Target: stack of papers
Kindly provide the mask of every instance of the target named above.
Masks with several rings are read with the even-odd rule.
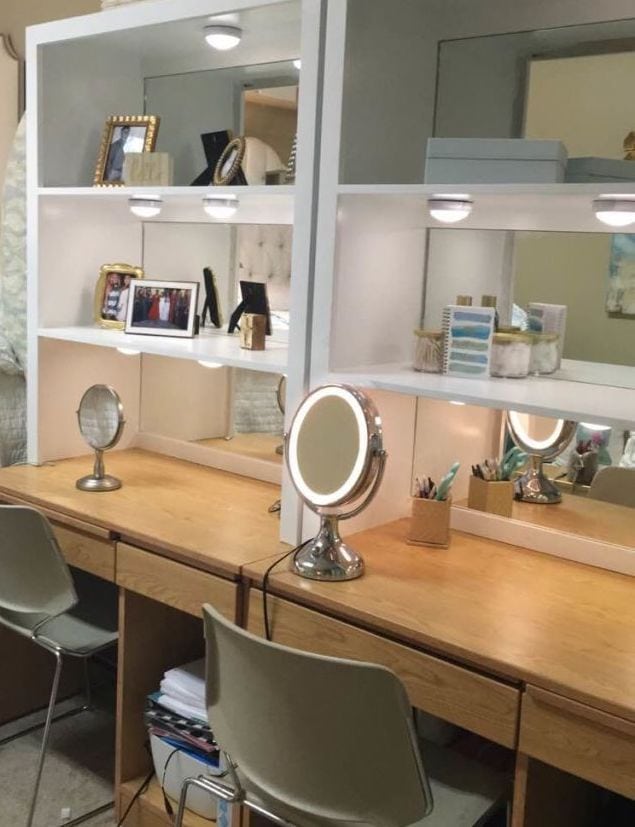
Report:
[[[160,705],[177,714],[186,718],[207,722],[207,713],[205,701],[205,660],[202,659],[168,670],[161,681],[159,695],[157,700]]]

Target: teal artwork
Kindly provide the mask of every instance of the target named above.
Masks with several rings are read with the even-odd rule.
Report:
[[[609,315],[619,317],[635,317],[635,234],[614,234],[612,238],[608,278],[608,289],[606,303],[606,309]]]

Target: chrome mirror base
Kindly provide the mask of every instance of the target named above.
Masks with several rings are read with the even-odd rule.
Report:
[[[543,474],[542,463],[538,467],[532,467],[527,472],[517,479],[516,484],[517,498],[522,502],[547,505],[560,503],[562,499],[561,493],[555,484]]]
[[[121,488],[122,484],[120,480],[110,475],[105,475],[102,477],[97,477],[93,475],[88,475],[76,481],[76,486],[79,490],[91,492],[96,492],[113,491]]]
[[[296,554],[294,560],[294,569],[297,574],[308,579],[335,581],[342,581],[356,579],[364,573],[364,562],[360,555],[343,542],[339,534],[338,517],[333,515],[322,515],[320,529],[316,537],[306,542]]]

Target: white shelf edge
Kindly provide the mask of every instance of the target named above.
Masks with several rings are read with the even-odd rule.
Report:
[[[230,336],[225,333],[204,333],[191,339],[129,334],[115,330],[105,330],[88,326],[77,326],[73,327],[43,328],[38,329],[38,337],[71,343],[110,348],[127,348],[137,350],[142,354],[199,361],[213,361],[225,366],[277,374],[287,372],[288,345],[279,339],[268,340],[266,351],[250,351],[239,348],[238,336]]]
[[[496,409],[512,409],[538,415],[604,424],[629,430],[635,427],[635,389],[592,384],[549,377],[530,377],[526,379],[474,379],[416,372],[412,368],[402,365],[382,365],[350,370],[331,371],[327,381],[357,385],[369,388]]]
[[[490,183],[433,184],[427,183],[403,184],[338,184],[337,191],[339,195],[354,196],[385,196],[426,197],[438,193],[501,196],[512,195],[526,195],[586,197],[615,194],[635,194],[635,178],[633,182],[573,183]]]
[[[73,197],[126,199],[134,195],[144,194],[165,196],[202,198],[208,195],[213,195],[224,198],[232,196],[247,198],[268,196],[289,198],[294,196],[294,185],[255,185],[253,186],[169,186],[154,187],[142,186],[138,187],[92,186],[78,187],[40,186],[37,190],[38,197],[51,197],[56,198]]]

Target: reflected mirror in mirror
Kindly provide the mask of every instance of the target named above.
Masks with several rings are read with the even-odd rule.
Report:
[[[103,457],[103,452],[115,446],[120,438],[124,428],[123,406],[119,397],[114,389],[105,385],[94,385],[85,392],[80,402],[77,413],[80,432],[90,447],[95,450],[95,461],[93,473],[76,481],[77,488],[86,491],[112,491],[121,487],[121,481],[105,473]]]
[[[544,474],[559,488],[561,503],[547,506],[514,500],[511,507],[511,521],[635,549],[634,521],[635,514],[635,433],[590,422],[577,423],[573,439],[559,456],[543,463]],[[454,484],[453,506],[467,510],[471,466],[489,459],[502,457],[514,444],[505,425],[505,412],[476,406],[455,406],[445,401],[421,398],[417,402],[417,426],[415,442],[414,467],[436,478],[457,458],[462,464]],[[531,440],[543,441],[553,433],[557,419],[519,413],[524,430]],[[521,466],[512,477],[520,475],[527,469]],[[500,516],[493,508],[478,508]]]
[[[423,328],[440,329],[443,306],[456,302],[457,295],[470,294],[476,306],[484,295],[496,296],[501,326],[526,329],[529,323],[527,312],[530,304],[534,302],[566,306],[566,324],[561,368],[551,375],[555,378],[623,387],[635,388],[635,315],[616,314],[612,309],[615,295],[635,294],[635,236],[618,234],[594,233],[529,232],[434,229],[429,231],[423,319]]]
[[[339,534],[338,520],[349,518],[360,512],[370,502],[380,485],[384,470],[386,455],[383,449],[381,420],[371,399],[360,390],[347,386],[327,385],[312,391],[299,405],[285,439],[285,455],[292,483],[308,507],[320,515],[321,522],[318,534],[299,548],[294,555],[294,569],[299,576],[321,580],[348,580],[361,576],[364,566],[362,558],[343,542]]]
[[[635,181],[635,166],[625,159],[625,138],[634,130],[630,109],[622,103],[631,96],[631,79],[635,70],[635,20],[614,21],[455,39],[450,34],[439,45],[439,53],[434,132],[435,137],[556,139],[564,144],[569,157],[564,180],[570,182]],[[487,11],[488,2],[482,2],[483,14]],[[508,24],[513,27],[513,11]]]
[[[297,98],[300,73],[292,60],[145,78],[145,111],[161,115],[161,125],[156,150],[170,153],[174,160],[174,184],[189,185],[200,175],[206,164],[201,139],[202,134],[230,130],[235,136],[244,135],[247,139],[247,147],[242,167],[249,185],[265,184],[266,173],[286,169],[297,127]]]

